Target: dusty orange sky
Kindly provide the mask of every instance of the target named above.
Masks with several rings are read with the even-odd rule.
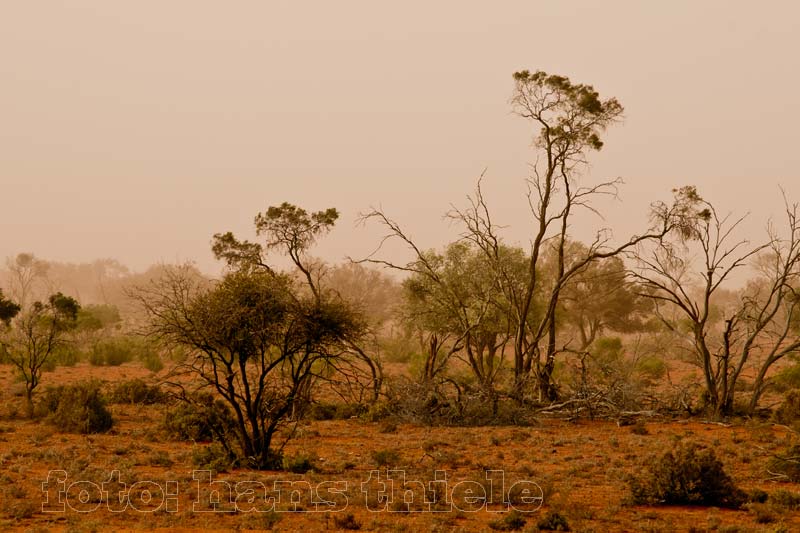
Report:
[[[800,201],[800,97],[800,5],[795,2],[693,1],[648,2],[296,1],[221,1],[4,0],[0,5],[0,259],[24,250],[54,260],[84,261],[111,256],[138,270],[155,261],[195,260],[207,272],[219,269],[208,250],[211,234],[229,229],[248,237],[254,213],[286,200],[315,210],[335,205],[343,214],[336,231],[320,245],[317,253],[333,261],[366,254],[378,242],[378,231],[353,227],[358,212],[380,204],[426,247],[442,245],[458,231],[440,218],[451,203],[461,204],[482,170],[487,167],[487,195],[512,242],[526,243],[531,222],[525,207],[523,180],[532,157],[528,124],[508,112],[512,71],[540,69],[594,85],[604,96],[616,96],[626,108],[626,121],[609,132],[605,150],[593,157],[590,178],[624,177],[621,202],[604,206],[606,222],[588,219],[574,233],[586,239],[601,222],[621,237],[642,229],[649,201],[668,198],[670,188],[692,182],[723,211],[752,211],[748,230],[754,235],[781,206],[779,184]]]

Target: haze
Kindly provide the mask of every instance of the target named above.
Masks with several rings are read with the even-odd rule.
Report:
[[[587,238],[598,225],[610,226],[620,238],[641,230],[651,200],[668,199],[671,188],[692,183],[723,211],[752,212],[747,229],[755,240],[769,217],[780,213],[782,185],[790,199],[800,200],[798,139],[800,66],[800,10],[795,2],[418,2],[359,2],[53,1],[6,0],[0,12],[0,259],[27,250],[47,259],[78,262],[111,256],[137,270],[157,261],[195,260],[207,272],[221,268],[208,251],[211,234],[226,230],[250,237],[253,215],[285,200],[313,210],[334,206],[343,213],[337,228],[315,251],[329,261],[368,254],[378,242],[379,230],[354,226],[357,214],[379,204],[426,247],[444,245],[458,232],[441,218],[451,203],[461,204],[485,167],[487,196],[511,242],[527,243],[531,222],[524,198],[524,180],[533,157],[529,125],[508,111],[514,70],[543,70],[593,85],[605,97],[616,96],[626,108],[626,121],[608,132],[605,150],[593,156],[588,178],[623,177],[620,200],[601,206],[607,220],[594,219],[575,236]]]

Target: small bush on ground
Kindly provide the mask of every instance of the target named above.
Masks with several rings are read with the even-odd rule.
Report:
[[[231,420],[229,410],[220,400],[214,400],[212,395],[205,393],[200,393],[189,396],[172,408],[166,411],[164,421],[162,426],[170,438],[177,440],[200,442],[209,442],[214,440],[220,435],[226,434],[230,429]]]
[[[206,446],[196,446],[192,452],[192,464],[199,469],[205,470],[209,470],[215,473],[226,472],[237,466],[237,461],[235,455],[218,443],[212,443]]]
[[[695,444],[680,444],[674,451],[670,451],[659,457],[651,459],[642,477],[631,481],[631,490],[634,503],[643,504],[688,505],[713,506],[731,508],[739,508],[745,500],[745,495],[734,483],[712,450],[699,451]]]
[[[800,445],[794,445],[788,449],[785,453],[773,457],[769,463],[768,468],[769,471],[782,477],[787,481],[795,483],[800,482]]]
[[[785,396],[784,400],[778,408],[773,412],[773,418],[777,423],[789,425],[800,419],[800,390],[793,390]]]
[[[141,379],[138,378],[118,383],[110,395],[110,402],[118,404],[137,404],[150,405],[158,403],[164,403],[167,399],[167,395],[156,385],[150,386]]]
[[[336,528],[346,530],[361,530],[361,523],[357,521],[355,517],[352,513],[348,513],[343,515],[334,515],[334,523]]]
[[[489,522],[490,529],[498,531],[519,531],[525,526],[526,520],[524,516],[517,511],[512,511],[506,514],[501,518]]]
[[[283,463],[284,469],[293,473],[303,474],[317,469],[314,458],[307,455],[302,454],[292,457],[288,457],[284,458]]]
[[[71,433],[99,433],[107,431],[112,427],[113,421],[111,414],[106,407],[106,401],[101,391],[100,383],[96,381],[86,381],[73,384],[47,388],[37,406],[38,414],[45,417],[47,421],[61,431]]]
[[[541,519],[537,522],[537,529],[545,531],[563,531],[567,532],[571,530],[565,517],[556,511],[550,511]]]

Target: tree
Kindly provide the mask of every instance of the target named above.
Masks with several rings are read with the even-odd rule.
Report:
[[[338,299],[303,295],[296,283],[289,275],[246,268],[233,271],[209,286],[187,274],[186,269],[172,269],[165,277],[146,288],[140,288],[137,295],[151,319],[149,330],[152,335],[169,345],[179,346],[189,351],[189,358],[175,370],[174,375],[199,379],[201,390],[212,390],[222,400],[231,422],[229,431],[218,431],[217,438],[229,454],[248,466],[259,469],[281,468],[280,448],[272,445],[277,429],[288,420],[316,378],[326,376],[335,362],[359,336],[364,328],[360,318],[347,304]],[[184,399],[191,401],[191,394]]]
[[[646,329],[651,321],[652,302],[638,294],[638,286],[628,279],[627,269],[622,258],[612,257],[607,259],[590,263],[565,285],[561,293],[559,311],[564,324],[569,326],[577,333],[577,345],[569,348],[578,352],[584,352],[600,337],[607,331],[622,333],[629,333]],[[570,256],[585,255],[585,246],[577,242],[573,242],[568,245],[566,253]]]
[[[492,400],[496,399],[495,381],[502,366],[505,348],[512,336],[513,324],[510,320],[509,309],[485,256],[469,242],[454,242],[441,253],[429,250],[405,267],[412,274],[403,282],[404,294],[402,320],[418,334],[423,349],[426,353],[422,379],[432,383],[436,376],[444,371],[450,358],[454,356],[461,358],[467,365],[486,397]],[[509,265],[509,271],[524,272],[525,259],[523,250],[509,248],[503,251],[506,260],[516,265],[516,269]]]
[[[338,297],[322,283],[327,271],[322,263],[313,259],[309,254],[309,249],[316,243],[317,239],[331,231],[339,215],[335,208],[309,213],[304,209],[285,202],[278,206],[271,206],[263,213],[257,214],[254,220],[257,235],[265,238],[264,244],[237,239],[231,232],[214,234],[212,250],[216,257],[226,261],[232,269],[262,270],[274,276],[278,275],[276,268],[269,264],[268,252],[277,251],[288,256],[305,283],[305,287],[319,305]],[[338,375],[347,387],[359,389],[364,381],[362,366],[366,366],[373,401],[378,400],[383,380],[382,369],[378,360],[368,354],[363,345],[354,337],[349,339],[349,349],[351,357],[338,357]]]
[[[48,263],[35,257],[33,253],[20,253],[13,260],[9,258],[6,262],[9,278],[10,292],[22,308],[27,307],[28,301],[33,295],[36,287],[36,283],[45,279],[49,268]]]
[[[607,231],[599,231],[584,253],[575,257],[567,257],[568,229],[576,211],[581,209],[596,212],[590,201],[598,196],[615,195],[620,179],[587,186],[580,186],[577,181],[589,152],[599,150],[604,146],[600,135],[621,117],[623,109],[616,99],[602,99],[592,86],[572,83],[567,77],[522,71],[514,74],[514,91],[511,101],[513,112],[534,124],[534,146],[539,153],[527,182],[529,204],[535,227],[531,241],[524,281],[520,284],[503,259],[504,244],[481,189],[481,178],[468,208],[451,210],[450,217],[464,226],[463,239],[475,245],[485,255],[489,268],[513,313],[513,343],[514,396],[522,402],[531,384],[541,401],[557,399],[558,391],[552,377],[556,355],[564,350],[558,343],[558,311],[563,287],[590,263],[619,255],[644,240],[658,239],[671,230],[680,211],[671,206],[661,206],[660,216],[646,233],[632,237],[619,245],[611,245]],[[403,240],[418,258],[422,256],[417,246],[408,239],[397,224],[380,211],[372,210],[363,219],[375,219],[389,230],[387,237]],[[555,250],[555,264],[549,280],[543,274],[543,257],[548,246]],[[368,260],[402,270],[409,270],[399,265],[370,258]]]
[[[21,309],[20,305],[13,301],[5,298],[2,289],[0,289],[0,322],[7,327],[9,326],[12,319],[18,314]]]
[[[20,311],[0,340],[7,359],[17,370],[25,382],[28,414],[33,415],[33,393],[40,382],[42,372],[53,354],[67,343],[66,334],[74,328],[80,307],[77,301],[59,292],[50,296],[46,303],[36,301],[27,309]],[[0,301],[0,307],[9,307]]]
[[[735,233],[745,217],[720,216],[714,206],[699,195],[694,187],[683,187],[675,192],[693,206],[694,215],[685,219],[694,221],[671,239],[637,251],[637,267],[633,274],[643,286],[642,294],[654,300],[657,315],[666,327],[682,340],[702,370],[707,404],[712,416],[719,418],[733,412],[737,384],[747,366],[755,366],[756,375],[747,409],[752,413],[768,383],[767,372],[777,361],[800,350],[800,336],[795,328],[800,315],[800,301],[797,290],[800,279],[800,222],[797,217],[798,206],[786,204],[785,212],[787,227],[786,235],[782,236],[770,224],[766,242],[754,246],[745,240],[736,240]],[[757,266],[756,277],[726,305],[715,305],[734,272],[754,262]],[[692,260],[699,256],[699,264]]]

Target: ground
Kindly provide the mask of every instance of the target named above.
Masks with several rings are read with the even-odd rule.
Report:
[[[511,509],[497,496],[491,506],[469,496],[481,491],[497,492],[497,486],[528,488],[527,494],[517,494],[511,505],[526,511],[524,531],[532,531],[549,512],[557,511],[575,531],[800,531],[800,513],[770,507],[770,512],[696,507],[637,506],[629,503],[628,478],[641,472],[643,461],[683,441],[713,448],[739,486],[746,491],[800,491],[799,485],[769,480],[768,461],[799,439],[788,428],[763,421],[742,421],[727,426],[699,420],[649,419],[644,426],[619,426],[613,421],[541,419],[530,427],[433,427],[356,419],[308,422],[296,427],[284,453],[301,466],[305,458],[313,469],[305,473],[235,471],[199,472],[192,459],[205,443],[170,442],[158,428],[164,416],[164,406],[111,405],[116,424],[109,433],[86,436],[60,433],[46,423],[14,416],[18,390],[9,367],[0,365],[0,482],[0,529],[14,531],[112,531],[161,529],[170,531],[245,530],[316,531],[359,527],[364,531],[490,531],[490,524],[508,517]],[[44,385],[94,377],[110,383],[150,374],[133,363],[115,368],[81,365],[46,374]],[[396,490],[404,471],[412,511],[405,513],[397,491],[384,510],[378,490],[388,490],[387,467]],[[104,483],[108,492],[128,495],[131,506],[122,510],[94,495]],[[435,504],[420,503],[421,493],[413,482],[434,481],[441,499]],[[246,488],[281,496],[273,512],[263,495],[249,503]],[[313,496],[332,502],[338,512],[326,511],[312,501]],[[241,495],[236,503],[226,503],[228,489]]]

